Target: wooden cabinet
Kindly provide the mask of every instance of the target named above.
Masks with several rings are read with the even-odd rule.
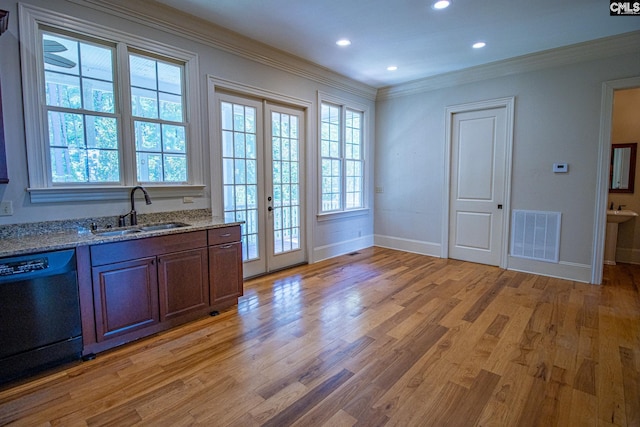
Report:
[[[3,120],[2,102],[1,87],[1,82],[0,84],[0,184],[4,184],[9,182],[7,170],[6,154],[5,147],[4,127]],[[4,10],[0,10],[0,36],[6,31],[8,24],[8,16],[9,12]]]
[[[210,312],[223,309],[236,304],[243,291],[241,238],[239,225],[146,238],[100,244],[88,247],[78,247],[77,251],[83,331],[84,355],[99,352],[206,315]]]
[[[209,308],[209,293],[207,247],[207,235],[205,231],[191,232],[95,245],[90,248],[94,314],[96,351],[115,346],[170,327],[175,324],[206,314]],[[85,341],[85,347],[92,348],[90,338]]]
[[[144,258],[136,260],[104,265],[93,268],[93,284],[97,338],[98,342],[156,324],[159,320],[157,275],[155,258]]]
[[[240,226],[229,227],[214,229],[208,231],[209,250],[209,277],[211,305],[218,306],[231,305],[237,303],[237,298],[243,294],[242,249],[240,240],[241,236]]]
[[[0,89],[0,184],[4,184],[9,182],[9,179],[7,169],[6,155],[5,146],[4,127],[3,120],[2,101],[1,88]],[[1,14],[4,11],[0,11]]]
[[[204,248],[163,255],[157,258],[158,264],[160,315],[162,320],[167,320],[184,315],[191,312],[198,311],[209,306],[209,291],[207,249]]]

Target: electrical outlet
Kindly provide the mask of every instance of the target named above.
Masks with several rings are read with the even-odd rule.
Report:
[[[185,204],[190,203],[194,203],[194,201],[192,197],[185,196],[184,198],[183,196],[183,203]]]
[[[378,186],[376,187],[375,188],[375,193],[383,193],[384,191],[383,187],[379,186]]]
[[[9,216],[13,215],[13,208],[12,201],[2,201],[4,202],[0,202],[0,216]]]

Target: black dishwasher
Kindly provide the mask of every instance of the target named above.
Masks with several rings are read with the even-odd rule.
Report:
[[[82,350],[81,326],[76,266],[75,250],[71,249],[6,258],[0,258],[0,384],[28,375],[59,364],[80,358]]]

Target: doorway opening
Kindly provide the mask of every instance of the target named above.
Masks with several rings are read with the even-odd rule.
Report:
[[[615,92],[630,89],[640,88],[640,77],[604,82],[602,91],[600,136],[599,143],[597,190],[594,219],[594,246],[592,260],[592,271],[591,284],[602,284],[604,261],[604,252],[606,233],[607,216],[606,212],[609,207],[609,192],[611,151],[613,124],[613,104]]]

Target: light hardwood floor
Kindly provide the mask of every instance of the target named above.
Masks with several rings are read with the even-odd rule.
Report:
[[[0,425],[104,425],[309,426],[474,426],[640,426],[640,266],[621,265],[605,268],[605,285],[596,286],[498,269],[494,267],[429,257],[372,247],[358,253],[248,281],[238,307],[98,356],[94,361],[78,363],[0,391]]]

